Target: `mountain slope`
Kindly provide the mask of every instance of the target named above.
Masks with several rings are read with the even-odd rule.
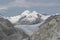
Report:
[[[60,40],[60,15],[55,15],[50,17],[43,23],[43,24],[38,27],[40,27],[38,31],[35,32],[32,36],[30,40]],[[48,20],[50,21],[47,21]]]
[[[26,39],[29,36],[24,33],[24,31],[21,30],[21,29],[19,30],[17,28],[14,28],[14,27],[10,21],[8,21],[7,19],[4,19],[4,18],[0,17],[0,40],[23,40],[24,38]],[[23,38],[23,39],[22,39]]]

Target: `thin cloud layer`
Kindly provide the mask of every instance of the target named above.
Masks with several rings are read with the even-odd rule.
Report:
[[[58,0],[57,1],[56,3],[56,1],[52,1],[52,0],[50,2],[48,1],[43,1],[45,0],[41,1],[37,0],[39,1],[35,0],[35,1],[30,0],[32,1],[24,0],[6,0],[4,3],[4,0],[2,1],[0,1],[1,2],[3,3],[0,3],[0,8],[3,7],[3,8],[7,8],[16,6],[23,7],[29,7],[42,6],[48,7],[52,6],[56,6],[60,5],[60,2],[59,4]],[[37,2],[36,3],[36,1],[37,1]]]
[[[15,0],[15,1],[11,3],[11,4],[22,7],[27,7],[38,6],[51,6],[60,5],[60,3],[58,2],[41,2],[37,1],[39,2],[33,2],[35,1],[30,2],[26,0]]]

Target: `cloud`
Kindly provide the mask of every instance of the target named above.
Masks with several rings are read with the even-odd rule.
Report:
[[[1,6],[0,10],[5,9],[6,9],[8,8],[2,7]]]
[[[10,4],[12,4],[16,6],[24,7],[28,7],[37,6],[51,6],[60,5],[60,3],[54,2],[46,2],[48,3],[44,2],[38,2],[40,1],[36,2],[29,2],[25,0],[15,0],[15,1]]]
[[[14,24],[14,23],[18,22],[19,18],[20,20],[20,15],[16,16],[10,17],[7,17],[7,18],[10,22]]]
[[[33,7],[40,6],[47,7],[56,6],[60,5],[60,3],[58,2],[42,2],[38,1],[36,2],[32,1],[31,3],[31,1],[23,0],[13,0],[12,2],[12,0],[9,2],[6,0],[4,4],[0,4],[0,8],[3,9],[16,6],[23,7]],[[53,0],[51,0],[51,1],[52,1]],[[7,2],[9,3],[6,3]]]

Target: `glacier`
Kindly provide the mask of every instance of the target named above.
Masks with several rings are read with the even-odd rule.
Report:
[[[40,14],[42,13],[39,13],[35,11],[29,12],[31,11],[27,10],[22,13],[20,14],[22,15],[19,15],[11,17],[7,17],[8,20],[13,24],[14,24],[14,25],[15,28],[22,29],[27,35],[31,36],[34,32],[38,30],[40,25],[43,24],[46,19],[52,15],[45,15],[47,16]]]

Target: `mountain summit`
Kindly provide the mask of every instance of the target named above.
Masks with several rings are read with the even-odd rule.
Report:
[[[25,10],[21,15],[21,16],[28,15],[29,15],[30,11],[29,10]]]
[[[31,12],[27,10],[25,11],[21,14],[21,17],[17,23],[19,24],[23,24],[23,25],[27,24],[28,25],[40,23],[40,22],[44,20],[41,19],[41,15],[35,11]]]

